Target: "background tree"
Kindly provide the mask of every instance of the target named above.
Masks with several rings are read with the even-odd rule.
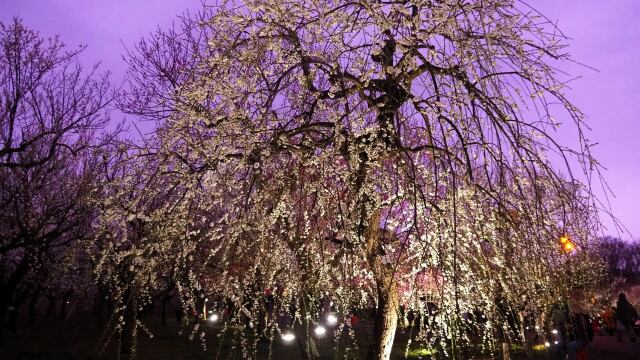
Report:
[[[618,238],[610,237],[604,237],[598,245],[598,253],[602,258],[606,265],[608,274],[612,280],[616,278],[623,278],[632,283],[636,283],[640,282],[640,244],[637,242],[626,242]]]
[[[0,331],[4,330],[8,316],[16,316],[19,306],[29,296],[37,294],[37,280],[53,268],[62,258],[68,258],[67,252],[76,242],[90,237],[91,222],[96,214],[86,201],[93,195],[97,162],[93,152],[110,138],[98,139],[96,131],[105,126],[108,119],[104,111],[111,98],[107,78],[96,73],[96,68],[85,71],[76,60],[81,49],[68,51],[58,39],[44,40],[35,32],[24,27],[20,20],[15,19],[10,24],[0,24],[0,216],[0,265],[2,269],[0,283]]]

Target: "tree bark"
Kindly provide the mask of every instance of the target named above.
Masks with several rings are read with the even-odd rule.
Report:
[[[508,342],[503,342],[502,344],[503,360],[510,360],[510,346]]]
[[[375,317],[373,342],[370,346],[368,352],[368,360],[386,360],[390,359],[392,349],[396,331],[398,318],[398,304],[397,289],[394,283],[391,288],[386,284],[381,288],[378,284],[378,304]]]
[[[60,311],[60,319],[65,320],[66,320],[67,316],[67,310],[68,298],[69,298],[67,294],[65,294],[64,296],[63,294],[62,301]]]
[[[7,325],[7,330],[13,332],[17,332],[18,322],[20,314],[20,310],[28,298],[31,291],[32,286],[28,285],[23,287],[16,290],[15,295],[11,303],[13,310],[9,312],[8,316]]]
[[[21,281],[27,273],[29,268],[29,262],[24,258],[19,264],[15,270],[2,285],[0,283],[0,344],[1,346],[4,332],[7,328],[11,326],[11,316],[17,315],[11,312],[16,312],[18,305],[12,305],[12,298],[17,294],[15,294]],[[12,306],[15,308],[10,310]]]
[[[398,310],[399,304],[397,290],[397,283],[394,276],[394,270],[392,264],[384,263],[383,238],[383,234],[379,227],[380,215],[380,211],[378,210],[369,218],[367,233],[367,258],[375,279],[377,294],[377,305],[375,317],[373,339],[368,349],[367,360],[386,360],[390,359],[392,349],[398,320]]]
[[[167,300],[166,296],[163,296],[161,302],[161,323],[162,325],[166,325],[167,324],[166,309]]]
[[[17,327],[19,312],[21,307],[21,303],[14,302],[11,307],[10,311],[8,312],[7,323],[6,329],[10,332],[15,333],[17,332]]]
[[[308,320],[312,313],[308,307],[307,299],[309,299],[309,294],[307,294],[301,299],[302,321],[303,331],[301,336],[298,338],[298,342],[302,355],[303,360],[311,360],[316,359],[320,357],[315,339],[311,336],[312,330],[313,322]]]
[[[2,341],[6,325],[6,319],[8,315],[10,303],[9,298],[6,294],[0,294],[0,348],[2,345],[3,341]]]
[[[176,321],[177,323],[181,323],[184,317],[184,312],[181,304],[179,303],[177,307],[174,308],[175,315],[176,317]]]
[[[57,301],[57,299],[53,296],[46,296],[48,302],[47,309],[44,316],[45,318],[49,318],[53,315]]]
[[[29,309],[28,314],[29,324],[35,324],[35,323],[37,319],[37,306],[40,299],[41,290],[38,286],[32,295],[31,300],[29,304]]]
[[[94,306],[94,315],[96,318],[96,327],[100,328],[102,325],[102,310],[104,306],[104,297],[101,291],[99,289],[98,291],[95,299]]]
[[[124,359],[136,359],[137,331],[137,297],[134,290],[129,286],[123,295],[124,309],[123,313],[124,323],[120,335],[120,354],[124,355]]]

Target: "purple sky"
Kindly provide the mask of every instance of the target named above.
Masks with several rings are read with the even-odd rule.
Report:
[[[569,51],[576,60],[598,69],[600,73],[575,65],[564,68],[574,75],[583,75],[573,83],[569,96],[586,114],[591,131],[588,138],[600,144],[595,151],[597,158],[607,169],[605,177],[616,196],[610,199],[613,211],[632,234],[619,234],[624,238],[640,238],[640,207],[640,150],[637,145],[640,135],[640,86],[640,27],[637,22],[640,11],[640,0],[535,0],[530,3],[552,20],[557,21],[561,30],[571,38]],[[22,18],[26,25],[46,36],[58,34],[65,43],[71,46],[85,44],[89,46],[82,59],[90,63],[101,61],[103,70],[112,71],[114,83],[119,84],[126,68],[121,58],[123,44],[129,46],[158,26],[167,26],[179,14],[188,9],[198,9],[201,0],[0,0],[0,21],[8,21],[16,15]],[[618,235],[608,219],[604,218],[603,223],[610,228],[604,233]]]

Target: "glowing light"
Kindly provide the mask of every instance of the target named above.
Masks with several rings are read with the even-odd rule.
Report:
[[[320,325],[319,325],[315,327],[314,332],[316,336],[320,337],[325,335],[326,333],[326,328]]]
[[[557,339],[555,342],[554,340],[554,344],[557,344],[555,345],[559,344],[559,342]]]
[[[560,237],[559,240],[565,252],[569,253],[575,250],[575,245],[571,240],[568,235],[564,235]]]
[[[557,329],[553,329],[551,332],[552,334],[557,335],[558,334],[558,330]]]
[[[288,332],[281,335],[281,339],[285,342],[288,343],[292,342],[295,338],[295,336],[292,332]]]
[[[550,347],[550,343],[548,341],[544,343],[545,348],[546,347]]]
[[[575,245],[571,242],[568,242],[563,245],[564,249],[566,252],[570,252],[574,250],[575,249]]]
[[[219,316],[216,314],[211,314],[209,318],[209,321],[213,322],[217,322],[219,320]]]
[[[334,315],[333,314],[329,314],[327,317],[327,324],[331,326],[333,326],[337,324],[338,320],[338,318]]]

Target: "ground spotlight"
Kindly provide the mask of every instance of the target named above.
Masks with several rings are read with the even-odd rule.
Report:
[[[290,343],[295,339],[295,335],[291,332],[286,332],[288,333],[283,333],[281,336],[281,338],[284,342],[289,343]]]
[[[320,325],[319,325],[315,327],[314,332],[316,336],[321,337],[325,335],[326,333],[326,328]]]
[[[328,325],[333,326],[337,324],[338,320],[337,316],[333,314],[329,314],[326,320]]]

